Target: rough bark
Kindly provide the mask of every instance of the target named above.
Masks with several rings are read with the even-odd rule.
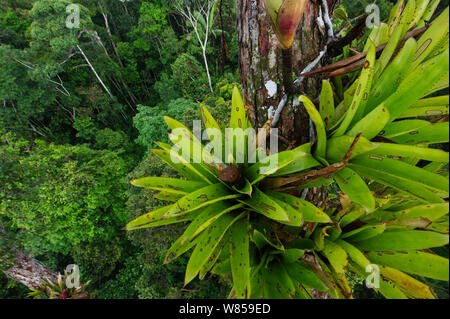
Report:
[[[284,94],[282,77],[283,69],[283,59],[282,52],[275,34],[272,30],[264,6],[264,0],[236,0],[237,31],[239,46],[239,55],[240,73],[244,100],[250,109],[250,119],[255,127],[262,127],[268,118],[268,111],[270,107],[276,109]],[[292,60],[294,76],[298,77],[304,68],[317,57],[322,50],[328,39],[327,31],[320,28],[318,22],[321,0],[310,0],[307,5],[301,22],[292,46]],[[279,130],[280,140],[285,146],[293,142],[290,146],[299,145],[310,142],[310,121],[307,113],[303,106],[294,104],[291,99],[284,108],[277,126]],[[321,80],[317,75],[304,80],[299,90],[314,100],[320,94]],[[321,189],[311,189],[308,193],[304,192],[301,196],[319,206],[325,205],[326,192]],[[277,94],[269,96],[266,84],[270,81],[277,83]],[[340,0],[327,0],[329,12],[333,11]],[[325,55],[317,67],[329,61]],[[283,145],[280,145],[279,149],[283,149]]]
[[[236,0],[237,28],[239,47],[239,54],[240,74],[244,101],[250,110],[250,119],[255,127],[262,127],[267,120],[270,107],[276,109],[284,94],[282,72],[283,74],[283,55],[275,34],[271,29],[270,23],[266,14],[263,0]],[[298,77],[303,69],[319,55],[328,39],[327,30],[321,30],[317,22],[320,8],[320,0],[309,0],[304,15],[296,34],[292,48],[292,62],[294,75]],[[288,146],[300,145],[311,141],[310,119],[303,106],[294,104],[294,100],[290,100],[284,108],[277,125],[282,143]],[[327,193],[325,188],[313,188],[294,195],[300,196],[320,207],[326,204]],[[321,84],[321,79],[316,76],[305,79],[299,89],[302,93],[313,99],[317,98],[320,92]],[[277,93],[270,97],[266,85],[270,81],[277,83]],[[314,298],[325,299],[330,298],[329,294],[313,291]],[[331,13],[340,0],[327,0],[329,10]],[[325,56],[317,67],[324,63],[329,62]],[[282,144],[279,149],[283,149]]]
[[[56,284],[58,275],[54,272],[50,270],[42,264],[36,260],[28,256],[22,252],[17,250],[12,250],[15,252],[15,256],[12,267],[5,271],[4,272],[7,276],[26,286],[31,289],[38,289],[42,283],[43,280],[48,279]]]
[[[276,109],[283,95],[282,66],[282,53],[265,11],[263,0],[236,0],[237,28],[239,47],[240,73],[244,100],[251,110],[251,121],[256,126],[260,127],[268,120],[268,111],[271,106]],[[321,31],[316,20],[319,15],[320,2],[316,0],[310,0],[306,7],[305,13],[298,29],[293,45],[293,70],[296,76],[299,76],[303,68],[317,57],[327,40],[326,31]],[[277,126],[282,136],[291,141],[295,140],[298,145],[309,141],[309,119],[302,107],[295,107],[291,101],[284,109],[279,122]],[[320,86],[320,79],[312,77],[305,80],[300,89],[307,95],[313,98],[318,97]],[[272,80],[278,84],[277,93],[270,98],[265,84]],[[339,0],[328,0],[329,7],[331,12]]]

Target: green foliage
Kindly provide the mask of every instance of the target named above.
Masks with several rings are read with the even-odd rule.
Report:
[[[222,145],[209,150],[180,122],[169,117],[164,118],[172,133],[169,140],[179,148],[158,142],[159,149],[151,151],[186,179],[152,176],[131,180],[132,185],[160,192],[156,197],[168,199],[166,206],[158,206],[128,223],[126,229],[131,231],[162,226],[190,223],[167,251],[164,263],[169,264],[192,249],[186,268],[184,285],[189,285],[197,276],[202,280],[209,273],[233,279],[229,298],[312,299],[312,289],[326,292],[334,298],[353,298],[354,283],[349,283],[348,270],[355,274],[357,283],[375,263],[381,272],[380,284],[375,291],[386,298],[437,298],[434,292],[421,278],[449,281],[448,258],[429,253],[429,249],[448,246],[448,171],[441,168],[448,163],[449,153],[429,146],[438,143],[448,142],[448,117],[442,117],[449,96],[427,99],[430,94],[448,86],[448,7],[418,40],[400,41],[407,30],[419,24],[425,11],[413,14],[394,12],[400,24],[386,24],[385,33],[387,44],[383,52],[377,56],[375,38],[368,39],[362,69],[336,99],[331,85],[324,84],[319,109],[305,96],[299,97],[315,126],[316,141],[272,155],[268,159],[277,159],[276,165],[265,171],[265,153],[258,153],[255,164],[237,160],[241,154],[251,154],[258,144],[260,136],[243,136],[243,131],[235,134],[243,140],[236,146],[233,139],[213,136],[227,143],[224,154]],[[305,188],[327,186],[335,182],[341,191],[339,204],[325,210],[299,198]],[[239,90],[235,87],[232,94],[231,114],[228,127],[245,130],[251,127]],[[201,115],[206,128],[220,130],[220,126],[205,106],[201,104]],[[412,113],[422,120],[409,120],[408,110],[428,106],[433,107],[442,106],[431,121],[428,113],[417,110]],[[431,162],[426,166],[417,166],[420,160]],[[321,267],[311,263],[313,257]]]
[[[163,72],[160,79],[154,85],[154,89],[158,94],[161,101],[169,101],[177,99],[182,97],[182,94],[180,86],[177,83],[174,78],[170,76],[170,74]]]
[[[115,151],[119,153],[122,153],[132,148],[132,146],[127,135],[122,131],[114,131],[109,128],[105,128],[105,129],[97,131],[95,138],[95,142],[94,147],[96,149],[103,149]]]
[[[199,100],[205,95],[209,92],[208,86],[208,82],[205,71],[204,67],[192,56],[186,53],[180,55],[175,62],[171,65],[173,80],[175,81],[176,85],[180,86],[183,97],[193,100]]]
[[[131,288],[129,294],[143,299],[152,298],[220,298],[226,295],[226,286],[218,285],[216,280],[212,280],[205,286],[200,282],[194,282],[193,287],[193,292],[184,292],[180,290],[183,286],[184,269],[187,263],[187,257],[169,265],[162,265],[165,253],[172,243],[183,231],[183,225],[174,225],[169,227],[156,229],[145,229],[135,232],[127,232],[128,236],[132,242],[142,253],[133,258],[134,268],[123,272],[127,276],[135,276],[139,278],[126,286]],[[132,187],[127,204],[130,218],[134,218],[144,213],[165,205],[165,201],[155,198],[156,192],[149,189],[140,189]],[[144,175],[174,177],[178,174],[172,170],[157,157],[150,152],[128,177],[131,179]],[[115,285],[116,281],[112,280],[111,285]]]
[[[186,268],[192,270],[203,253],[188,251],[175,260],[163,266],[167,252],[180,236],[195,228],[195,219],[168,226],[127,232],[120,231],[126,222],[166,206],[179,196],[127,185],[127,181],[146,176],[176,178],[181,176],[157,157],[143,151],[156,147],[155,141],[169,141],[162,117],[167,115],[189,126],[203,116],[196,100],[202,102],[221,129],[239,120],[236,114],[229,117],[234,86],[239,80],[235,0],[221,0],[222,12],[218,14],[218,3],[210,23],[211,34],[206,51],[215,90],[210,92],[204,67],[203,54],[191,26],[164,1],[50,0],[8,0],[0,2],[0,227],[5,232],[0,235],[1,264],[12,259],[5,252],[13,245],[26,250],[52,270],[61,271],[69,263],[77,263],[99,298],[223,298],[233,289],[240,298],[248,273],[236,267],[241,262],[246,266],[245,245],[238,247],[239,257],[228,258],[227,239],[238,241],[245,217],[233,223],[211,255],[216,257],[218,248],[222,251],[212,272],[216,274],[208,281],[194,279],[183,289]],[[435,217],[444,209],[435,202],[432,213],[421,207],[444,196],[441,183],[449,175],[445,169],[448,156],[436,149],[448,149],[448,122],[433,114],[448,114],[448,98],[439,89],[446,87],[445,74],[425,96],[417,96],[432,80],[434,55],[445,52],[445,22],[427,32],[433,44],[411,65],[412,57],[426,40],[415,45],[410,41],[400,52],[394,39],[383,54],[377,53],[373,77],[356,72],[336,78],[322,93],[317,115],[312,104],[307,107],[317,127],[317,143],[298,150],[313,156],[300,157],[273,176],[274,181],[283,183],[283,174],[290,171],[295,177],[306,172],[292,173],[303,166],[314,172],[338,164],[361,128],[380,134],[375,140],[360,138],[346,168],[312,183],[325,186],[336,198],[329,201],[331,208],[316,216],[312,204],[299,210],[305,222],[297,215],[294,227],[270,220],[271,212],[263,212],[254,205],[257,200],[274,200],[282,211],[295,204],[277,200],[268,189],[272,180],[266,177],[251,185],[226,189],[246,200],[250,226],[256,228],[248,237],[251,274],[260,265],[259,274],[269,282],[262,294],[276,297],[293,291],[289,281],[300,282],[338,297],[349,297],[348,285],[354,297],[380,297],[379,293],[364,288],[364,258],[382,264],[383,278],[413,285],[413,291],[401,286],[397,290],[384,283],[379,292],[391,297],[431,297],[429,288],[413,280],[425,283],[441,298],[448,298],[448,282],[426,277],[431,275],[415,264],[401,259],[403,255],[364,251],[389,242],[387,233],[398,231],[397,241],[410,246],[417,233],[404,233],[415,229],[421,231],[418,242],[442,242],[443,237],[425,238],[431,231],[445,235],[448,231],[448,216]],[[80,3],[83,32],[79,29],[69,30],[65,27],[66,5]],[[0,276],[0,298],[26,298],[26,289]],[[302,261],[314,253],[325,273],[313,274],[305,263],[288,263],[303,254]],[[371,1],[342,1],[350,19],[358,16]],[[359,82],[364,81],[365,91],[371,93],[366,103],[363,95],[355,114],[348,113]],[[382,32],[371,34],[376,46],[393,37],[394,26],[382,25]],[[378,105],[387,100],[387,110],[398,118],[378,132],[386,118]],[[391,1],[377,0],[384,22],[390,15]],[[425,14],[436,17],[449,5],[446,0],[440,2],[436,11]],[[368,33],[359,41],[354,41],[350,47],[363,51]],[[413,219],[397,218],[400,212],[417,209]],[[407,252],[426,265],[434,257]],[[434,264],[432,276],[443,279],[447,273]],[[209,262],[200,268],[200,277],[207,278]],[[205,20],[199,20],[200,37],[204,36]],[[401,114],[395,114],[399,106],[411,105]],[[301,236],[304,242],[290,242],[291,236]],[[371,234],[378,240],[357,242]],[[449,252],[430,248],[441,256],[447,257]],[[349,45],[339,59],[351,56]],[[331,279],[332,287],[324,283],[316,277]],[[256,200],[252,202],[247,196],[251,189]],[[285,290],[272,289],[281,281]],[[99,77],[111,93],[111,98],[100,83]],[[302,189],[288,191],[299,197]],[[302,297],[309,297],[307,290],[299,292]],[[368,210],[373,219],[363,217]],[[418,167],[433,173],[428,176]],[[374,110],[378,111],[362,122]]]
[[[114,277],[114,278],[106,282],[101,288],[96,298],[105,299],[134,299],[138,298],[138,294],[135,287],[136,283],[139,279],[142,273],[143,263],[142,263],[140,255],[134,255],[124,260],[124,265]]]
[[[24,17],[19,17],[17,13],[12,10],[11,8],[7,8],[4,12],[2,9],[2,13],[0,17],[0,25],[4,28],[14,31],[15,33],[22,34],[26,31],[29,26],[29,21],[21,19]]]
[[[68,50],[74,47],[78,42],[78,34],[80,30],[66,28],[66,7],[74,2],[66,0],[57,1],[51,0],[40,0],[35,2],[29,16],[33,19],[30,29],[30,35],[32,39],[30,45],[33,51],[37,53],[42,54],[41,58],[46,57],[47,53],[60,57],[66,55]],[[80,5],[80,29],[92,29],[92,25],[91,16],[89,10]]]
[[[167,130],[159,124],[163,121],[163,116],[167,115],[177,119],[182,120],[185,113],[190,110],[196,108],[196,104],[185,99],[181,98],[175,100],[171,100],[167,105],[152,107],[140,105],[138,107],[138,112],[133,120],[135,126],[139,132],[139,136],[135,141],[148,149],[155,147],[154,141],[168,141]]]
[[[234,86],[238,83],[230,83],[228,79],[224,79],[216,84],[216,88],[214,92],[209,94],[205,96],[202,103],[210,108],[212,116],[216,118],[221,128],[225,129],[226,126],[230,119],[230,115],[229,110],[231,106],[231,99],[232,93]],[[194,120],[201,120],[202,116],[201,111],[198,107],[198,105],[195,105],[195,108],[191,108],[186,110],[183,118],[179,120],[187,124],[188,128],[192,128],[192,124]]]
[[[141,37],[134,41],[134,45],[138,48],[146,50],[150,50],[150,47],[154,45],[158,38],[165,28],[163,28],[167,25],[167,21],[164,8],[157,4],[153,3],[146,2],[142,2],[140,10],[139,9],[140,15],[138,25],[135,32],[146,37]]]
[[[27,298],[26,294],[28,293],[28,289],[24,286],[19,284],[16,282],[12,280],[7,278],[2,272],[0,275],[0,299],[23,299]]]
[[[207,292],[214,296],[217,283],[209,284],[198,293],[179,293],[182,286],[182,268],[169,282],[164,293],[156,288],[173,275],[165,266],[155,265],[152,258],[140,259],[148,277],[162,272],[161,282],[153,284],[154,294],[145,294],[144,280],[140,291],[123,283],[123,274],[133,267],[131,243],[121,229],[128,217],[124,203],[135,195],[120,179],[138,164],[144,152],[156,140],[168,138],[162,124],[164,114],[190,122],[201,117],[198,112],[193,113],[197,100],[208,99],[208,105],[218,104],[217,110],[225,109],[229,96],[225,92],[204,97],[209,92],[204,74],[202,53],[180,15],[164,1],[143,1],[39,0],[9,0],[0,2],[0,132],[0,219],[8,234],[8,240],[0,240],[8,246],[13,243],[55,271],[64,269],[67,264],[77,262],[94,289],[101,291],[106,285],[104,296],[198,296]],[[235,73],[237,66],[237,43],[233,43],[235,14],[234,1],[226,0],[223,4],[224,33],[230,49],[224,67],[227,72]],[[74,3],[81,6],[81,29],[66,29],[66,6]],[[208,46],[207,57],[212,60],[226,48],[220,49],[220,39],[213,37]],[[202,86],[194,85],[189,72],[197,78],[201,74]],[[149,105],[155,112],[138,110],[136,105]],[[212,69],[212,76],[220,82],[220,70]],[[152,199],[146,209],[151,210],[159,202]],[[218,31],[218,19],[210,25]],[[101,84],[100,79],[111,93],[111,98]],[[115,294],[111,291],[119,286],[123,288]],[[134,116],[137,123],[138,131],[133,126]],[[133,141],[137,138],[143,141],[138,144]],[[179,59],[184,52],[187,56]]]
[[[10,7],[9,4],[3,2],[0,5],[0,43],[7,43],[12,45],[16,48],[23,48],[26,46],[26,42],[23,38],[27,30],[31,23],[30,18],[29,20],[28,10],[31,9],[31,2],[28,0],[23,1],[19,1],[14,4],[14,7]]]
[[[110,276],[123,259],[123,256],[126,255],[126,249],[128,248],[128,244],[125,240],[124,236],[117,236],[108,241],[100,239],[92,243],[88,244],[76,245],[70,253],[74,261],[79,265],[81,273],[86,274],[94,283],[102,284],[98,282]]]
[[[12,101],[6,107],[2,107],[0,111],[0,124],[2,128],[21,133],[22,136],[29,136],[31,132],[28,131],[29,123],[33,118],[34,126],[39,133],[40,127],[36,128],[37,124],[44,118],[46,111],[50,111],[45,107],[54,102],[56,95],[51,91],[47,82],[43,83],[32,79],[26,68],[11,59],[14,55],[18,60],[22,59],[22,53],[5,44],[0,47],[0,99],[4,101]]]
[[[73,125],[76,130],[78,131],[76,135],[78,137],[88,140],[92,139],[97,131],[97,129],[93,120],[91,117],[83,116],[85,117],[78,117],[75,121]]]
[[[8,144],[2,144],[0,156],[3,162],[15,170],[0,175],[3,187],[0,206],[0,214],[12,219],[14,227],[22,230],[19,236],[24,246],[37,252],[49,250],[55,252],[68,253],[75,250],[82,250],[89,244],[111,241],[116,235],[116,230],[126,218],[124,210],[126,184],[121,179],[126,171],[126,163],[116,154],[110,151],[96,151],[83,146],[73,146],[47,145],[41,141],[30,144],[23,141],[13,142],[9,140]],[[7,143],[4,135],[2,142]]]

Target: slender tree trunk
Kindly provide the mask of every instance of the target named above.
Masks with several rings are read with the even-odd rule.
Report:
[[[225,41],[223,14],[223,10],[222,12],[223,6],[223,0],[220,0],[219,9],[219,14],[221,30],[220,49],[220,67],[222,77],[224,74],[225,61],[226,57],[225,46]]]
[[[4,272],[7,276],[26,286],[31,289],[38,289],[42,283],[42,281],[48,279],[54,283],[58,282],[57,281],[58,275],[54,272],[50,270],[42,264],[36,260],[24,254],[23,252],[13,249],[12,252],[15,253],[15,256],[12,267],[5,271]]]
[[[239,55],[240,73],[244,100],[251,110],[251,120],[255,126],[261,127],[268,120],[268,111],[271,106],[276,109],[283,95],[282,62],[282,53],[265,11],[263,0],[236,0],[237,28],[239,47]],[[320,0],[309,0],[304,15],[297,32],[292,48],[293,73],[298,77],[304,67],[316,58],[324,46],[327,40],[326,30],[320,30],[317,20],[320,9]],[[281,135],[290,141],[296,141],[296,145],[309,142],[309,119],[302,107],[295,107],[291,100],[284,109],[277,126]],[[318,96],[320,88],[320,79],[314,78],[304,80],[300,90],[313,99]],[[273,82],[277,84],[277,93],[270,97],[267,86],[273,86]],[[328,0],[330,13],[339,0]]]
[[[118,60],[119,64],[123,69],[124,65],[121,59],[115,42],[113,38],[111,30],[109,24],[108,17],[106,13],[107,12],[106,7],[103,1],[99,2],[98,3],[98,4],[100,8],[103,12],[101,13],[104,19],[105,27],[107,31],[110,41],[116,56]]]
[[[83,56],[89,67],[90,67],[97,79],[100,83],[106,92],[107,92],[111,99],[113,98],[112,94],[111,93],[102,80],[95,69],[92,65],[87,57],[84,52],[78,44],[77,46],[78,50],[82,53]]]
[[[209,67],[206,54],[206,43],[204,47],[202,47],[204,63],[205,65],[207,76],[209,84],[210,91],[213,92],[211,76],[210,74]]]
[[[189,4],[184,3],[180,3],[176,6],[178,12],[190,23],[194,30],[196,36],[199,42],[202,49],[203,57],[207,75],[210,89],[211,92],[213,92],[212,82],[207,58],[206,53],[209,38],[210,28],[210,14],[213,7],[213,0],[197,0]],[[195,10],[204,18],[206,24],[206,28],[204,33],[205,37],[204,39],[200,36],[199,31],[199,18]]]

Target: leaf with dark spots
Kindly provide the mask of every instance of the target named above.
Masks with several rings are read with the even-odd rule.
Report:
[[[368,258],[373,262],[383,266],[387,266],[412,274],[435,279],[449,281],[449,263],[448,259],[435,254],[419,251],[408,251],[407,254],[395,252],[390,252],[388,255],[384,252],[370,252],[366,253]]]
[[[289,222],[289,216],[283,208],[279,206],[276,202],[267,195],[255,187],[254,188],[252,198],[246,200],[241,202],[252,208],[257,212],[271,219],[278,221]]]
[[[231,246],[230,253],[230,259],[234,289],[236,294],[236,298],[249,298],[250,280],[250,267],[249,244],[249,236],[247,232],[248,223],[248,219],[244,218],[236,222],[230,229]]]
[[[198,237],[198,243],[191,256],[188,263],[186,270],[185,281],[185,285],[186,285],[195,278],[203,266],[219,244],[227,231],[242,215],[242,214],[236,216],[235,214],[224,214],[214,222],[213,226],[211,233],[206,232],[202,234]],[[215,238],[215,240],[210,240],[211,238]]]

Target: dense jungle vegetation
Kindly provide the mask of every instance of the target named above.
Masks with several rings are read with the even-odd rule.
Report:
[[[80,268],[82,282],[91,281],[89,290],[95,293],[95,298],[227,298],[233,282],[213,276],[183,285],[189,252],[169,264],[163,264],[168,249],[186,228],[186,223],[127,232],[122,229],[129,221],[165,205],[165,201],[154,197],[157,191],[134,187],[129,181],[146,176],[179,177],[177,173],[149,151],[157,142],[169,142],[164,115],[188,125],[202,117],[197,101],[208,107],[215,119],[225,122],[229,119],[234,87],[240,84],[235,0],[216,0],[209,19],[202,19],[195,30],[175,6],[164,0],[1,0],[0,9],[0,247],[11,245],[39,261],[54,272],[63,273],[66,265],[77,264]],[[0,298],[29,298],[29,290],[0,272]],[[81,5],[81,29],[68,30],[61,27],[67,16],[66,7],[74,3]],[[372,1],[342,1],[342,6],[350,18],[358,17]],[[360,277],[349,278],[357,297],[379,297],[364,289]],[[387,19],[396,1],[378,0],[383,20]],[[433,287],[440,297],[448,297],[448,284],[440,282]],[[335,16],[332,22],[337,29],[343,22]],[[438,13],[448,6],[448,1],[441,1]],[[209,39],[203,50],[201,41],[207,34]],[[9,265],[0,263],[0,271]],[[446,246],[443,253],[449,255]]]

